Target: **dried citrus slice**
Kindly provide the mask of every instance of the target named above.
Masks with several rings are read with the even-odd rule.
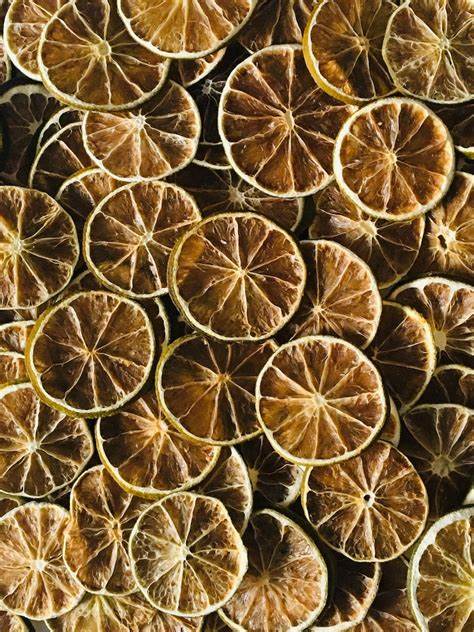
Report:
[[[155,181],[128,184],[112,192],[99,203],[88,217],[83,234],[83,253],[86,264],[102,283],[115,291],[133,298],[147,298],[167,293],[167,266],[170,253],[174,245],[187,230],[200,221],[201,215],[193,198],[181,188],[169,183]]]
[[[411,606],[418,625],[422,630],[449,630],[453,632],[467,631],[472,628],[473,610],[472,588],[474,581],[474,575],[472,563],[472,543],[474,520],[474,506],[453,512],[439,519],[424,535],[411,558],[408,576],[408,594]]]
[[[0,517],[4,515],[8,512],[18,507],[23,504],[23,499],[20,497],[7,494],[0,492]]]
[[[40,305],[62,290],[70,280],[79,256],[79,246],[75,227],[71,217],[47,194],[32,190],[11,186],[0,187],[1,208],[0,213],[0,263],[2,271],[2,285],[0,295],[0,309],[26,309]]]
[[[216,68],[226,53],[226,48],[222,48],[206,56],[194,59],[184,59],[173,62],[171,69],[171,77],[178,81],[182,86],[186,88],[195,84],[203,79]]]
[[[431,277],[414,280],[399,287],[391,294],[390,298],[400,303],[411,306],[426,318],[432,330],[434,340],[439,356],[443,363],[454,362],[465,363],[469,366],[474,366],[473,360],[474,352],[474,339],[472,335],[474,324],[474,288],[469,285],[440,277]]]
[[[348,103],[361,104],[387,95],[394,92],[395,88],[382,56],[382,46],[388,21],[397,6],[392,0],[354,0],[350,3],[345,0],[323,0],[318,2],[307,24],[304,36],[304,52],[307,65],[313,77],[320,87],[334,97]]]
[[[152,605],[164,612],[180,616],[200,616],[216,610],[230,599],[238,587],[247,568],[247,552],[222,502],[216,499],[188,492],[179,492],[163,498],[141,514],[134,527],[130,541],[130,552],[134,576],[140,588]]]
[[[5,632],[28,632],[28,628],[23,620],[18,616],[5,611],[4,612],[0,611],[0,628]]]
[[[336,241],[351,250],[368,264],[377,280],[379,287],[384,288],[393,284],[405,276],[412,266],[418,254],[425,226],[425,220],[423,215],[403,221],[383,220],[365,213],[345,195],[340,190],[336,184],[330,184],[314,196],[315,212],[313,221],[309,229],[310,239],[328,239]]]
[[[36,146],[36,154],[40,150],[43,145],[54,135],[59,131],[63,129],[67,126],[73,123],[77,123],[82,121],[85,115],[85,111],[75,109],[65,106],[63,106],[58,110],[45,122],[38,135]]]
[[[224,620],[220,617],[218,613],[213,613],[204,618],[202,632],[232,632],[232,628],[230,628]]]
[[[375,277],[367,264],[350,250],[334,241],[325,240],[307,241],[299,242],[307,270],[307,278],[305,290],[301,303],[297,311],[282,333],[285,339],[289,340],[315,334],[327,334],[334,335],[349,341],[361,348],[367,347],[376,334],[382,310],[382,302]]]
[[[128,299],[103,291],[89,291],[75,294],[48,309],[38,320],[28,341],[25,357],[28,373],[36,390],[48,404],[68,414],[87,417],[94,417],[109,413],[123,405],[138,393],[148,378],[152,365],[155,346],[152,326],[144,309]]]
[[[65,531],[69,521],[69,513],[55,504],[30,502],[11,511],[0,518],[0,596],[3,606],[13,613],[25,616],[33,620],[41,620],[58,616],[72,609],[81,599],[83,592],[80,586],[67,570],[61,553]]]
[[[241,343],[230,343],[210,340],[200,335],[190,335],[178,339],[168,346],[161,357],[157,373],[156,383],[158,395],[165,414],[180,430],[192,439],[216,445],[228,445],[244,441],[261,432],[255,409],[255,384],[260,371],[277,347],[273,341]]]
[[[462,405],[474,410],[474,369],[456,364],[442,366],[437,367],[425,391],[421,400],[424,403],[450,403]]]
[[[241,583],[233,597],[223,607],[219,614],[233,628],[241,630],[303,630],[314,621],[325,605],[328,589],[328,574],[326,565],[316,545],[295,522],[269,508],[255,513],[252,517],[248,528],[244,535],[244,543],[248,550],[249,567]]]
[[[376,441],[359,455],[341,463],[308,469],[302,488],[302,503],[306,516],[324,542],[334,549],[357,562],[367,561],[386,561],[399,556],[411,546],[421,534],[426,522],[428,511],[427,493],[420,477],[408,459],[394,447],[384,441]]]
[[[409,409],[421,396],[432,376],[436,366],[436,349],[429,324],[419,313],[408,307],[389,301],[384,301],[379,328],[368,353],[379,370],[390,393],[402,413]]]
[[[286,199],[270,196],[251,185],[242,178],[232,169],[219,169],[202,167],[194,162],[190,165],[173,176],[173,181],[187,191],[194,197],[203,216],[231,212],[253,212],[267,217],[285,229],[292,231],[296,229],[302,219],[304,203],[302,198],[292,198]]]
[[[10,60],[5,46],[3,37],[0,36],[0,86],[9,80],[10,80],[12,73],[12,69]]]
[[[457,103],[470,100],[474,94],[474,79],[466,62],[472,46],[472,37],[468,26],[474,18],[474,9],[471,3],[463,0],[410,0],[405,2],[393,14],[388,24],[383,45],[383,56],[395,84],[399,90],[421,99],[441,103]]]
[[[228,170],[232,168],[227,159],[222,143],[210,143],[200,142],[193,162],[198,165],[204,167],[221,170]]]
[[[55,492],[72,482],[86,466],[94,451],[93,441],[85,420],[65,416],[42,403],[29,383],[8,386],[0,390],[0,434],[1,438],[0,453],[0,489],[4,492],[34,498],[40,498]]]
[[[0,325],[0,385],[5,385],[12,382],[28,380],[24,360],[24,356],[26,340],[34,324],[34,321],[18,321]]]
[[[172,426],[165,418],[153,392],[147,390],[141,397],[127,404],[115,414],[98,420],[96,427],[96,443],[100,458],[113,478],[129,493],[148,498],[157,498],[171,492],[191,487],[201,481],[215,465],[219,454],[218,449],[191,441]]]
[[[259,51],[239,64],[230,75],[222,94],[219,109],[219,130],[229,162],[239,174],[251,184],[271,195],[291,198],[311,194],[327,185],[332,177],[332,158],[335,138],[340,128],[355,108],[335,101],[316,86],[305,65],[301,45],[278,45]]]
[[[51,18],[41,33],[37,60],[40,73],[46,88],[62,102],[77,108],[110,111],[131,108],[147,100],[161,88],[168,72],[169,62],[130,37],[117,13],[116,3],[109,0],[95,0],[92,6],[88,0],[72,0],[60,8]]]
[[[84,133],[86,149],[94,162],[105,171],[114,177],[128,181],[147,180],[166,176],[186,166],[193,158],[196,151],[200,132],[200,120],[196,105],[185,89],[174,82],[170,82],[157,96],[141,106],[129,111],[112,113],[96,112],[88,112],[84,120]]]
[[[362,352],[348,342],[328,336],[308,336],[283,345],[274,353],[260,373],[256,386],[257,412],[264,431],[273,447],[287,460],[304,465],[321,465],[347,459],[363,450],[372,441],[383,426],[387,410],[382,380],[376,368]]]
[[[454,146],[446,126],[434,113],[421,103],[404,98],[387,98],[370,104],[362,108],[346,121],[338,135],[334,150],[334,173],[341,190],[364,211],[375,217],[396,220],[409,219],[421,214],[435,206],[447,192],[454,174]]]
[[[441,118],[448,128],[452,136],[457,150],[464,154],[470,159],[474,159],[474,103],[465,103],[465,104],[450,106],[439,106],[434,109],[437,115]]]
[[[285,508],[292,504],[299,496],[304,472],[303,468],[284,459],[273,448],[264,434],[242,444],[239,449],[247,466],[252,487],[255,495],[264,501],[268,502],[273,506]]]
[[[128,545],[131,531],[139,516],[149,505],[148,501],[129,494],[120,487],[103,466],[96,466],[84,472],[74,485],[71,492],[71,517],[64,541],[64,560],[69,570],[81,585],[89,592],[110,595],[118,595],[129,594],[138,590],[132,575],[128,550]]]
[[[196,329],[214,337],[226,340],[256,340],[270,337],[285,325],[296,311],[303,293],[306,273],[303,259],[295,242],[285,231],[266,218],[250,213],[228,213],[208,218],[187,232],[176,245],[170,257],[168,269],[168,284],[173,300],[186,319]]]
[[[381,432],[379,438],[390,443],[396,447],[399,445],[401,433],[401,422],[397,407],[393,399],[389,396],[389,405],[390,403],[389,413]]]

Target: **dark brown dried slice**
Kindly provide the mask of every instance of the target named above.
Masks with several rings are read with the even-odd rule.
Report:
[[[440,118],[444,121],[450,132],[457,150],[463,153],[469,158],[474,158],[474,103],[467,103],[463,104],[457,104],[453,106],[443,106],[434,108],[434,110]]]
[[[65,106],[63,106],[50,117],[44,124],[39,133],[36,146],[36,153],[40,150],[43,145],[54,135],[65,127],[73,123],[82,122],[86,112]]]
[[[401,422],[397,407],[392,397],[389,397],[389,413],[380,434],[378,438],[391,444],[398,448],[401,432]]]
[[[202,632],[233,632],[233,629],[220,617],[218,613],[214,613],[205,617],[203,625]]]
[[[24,621],[18,616],[10,613],[6,611],[0,611],[0,628],[5,632],[28,632],[28,629]]]
[[[231,169],[232,168],[225,153],[222,143],[208,143],[200,141],[195,157],[193,161],[197,165],[214,169],[223,170]]]
[[[464,366],[456,364],[437,367],[421,399],[421,402],[434,404],[439,403],[451,403],[465,406],[474,410],[474,369]]]
[[[171,77],[177,81],[186,88],[200,81],[213,71],[223,58],[226,52],[226,47],[205,56],[195,59],[184,59],[174,61],[171,67]]]
[[[20,497],[7,494],[0,492],[0,517],[4,515],[8,512],[18,507],[23,503],[23,499]]]
[[[0,385],[5,385],[12,382],[28,380],[24,359],[26,340],[34,324],[34,321],[18,321],[0,325]]]

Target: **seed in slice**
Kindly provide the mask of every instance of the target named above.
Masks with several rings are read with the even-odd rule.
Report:
[[[222,48],[206,56],[194,59],[183,59],[174,61],[171,67],[171,77],[177,81],[186,88],[200,81],[213,71],[220,62],[226,53],[226,48]]]
[[[335,138],[342,125],[355,110],[353,106],[345,105],[332,99],[316,86],[305,65],[301,45],[279,45],[262,50],[241,62],[230,75],[222,94],[219,109],[219,130],[229,162],[239,174],[251,184],[269,194],[284,197],[295,197],[309,195],[326,186],[332,178],[332,158]]]
[[[258,416],[267,437],[274,448],[287,460],[304,465],[322,465],[347,459],[357,454],[371,443],[384,424],[387,408],[382,380],[376,368],[362,352],[348,342],[328,336],[309,336],[282,345],[273,355],[262,370],[257,381],[256,391]]]
[[[12,382],[28,380],[24,360],[24,356],[26,340],[34,324],[34,321],[18,321],[0,325],[0,385],[5,385]]]
[[[377,280],[379,287],[384,288],[393,284],[405,276],[412,266],[418,254],[425,227],[425,220],[423,215],[404,221],[397,221],[380,219],[367,214],[342,193],[336,184],[330,184],[314,197],[315,209],[314,219],[309,229],[310,239],[329,239],[337,242],[351,250],[368,264]]]
[[[409,460],[394,447],[384,441],[376,441],[359,455],[343,462],[308,469],[302,488],[302,503],[307,518],[323,541],[337,551],[357,562],[386,561],[398,557],[416,541],[424,529],[428,512],[428,499],[422,480]]]
[[[5,632],[28,632],[28,629],[24,621],[18,616],[10,613],[6,611],[0,611],[0,628]]]
[[[474,410],[474,369],[457,364],[443,366],[437,367],[425,391],[421,400],[424,403],[449,403],[458,404]]]
[[[170,495],[154,504],[139,517],[132,532],[130,543],[130,553],[134,575],[138,585],[150,603],[162,611],[180,616],[200,616],[216,610],[229,600],[241,582],[247,568],[247,552],[223,504],[217,499],[188,492],[180,492]]]
[[[446,126],[434,113],[421,103],[404,98],[390,98],[377,101],[362,108],[346,121],[338,135],[334,150],[334,173],[341,190],[365,212],[379,218],[398,220],[413,218],[434,207],[447,192],[454,174],[455,164],[453,143]]]
[[[182,189],[172,184],[155,181],[128,184],[114,191],[102,200],[88,217],[83,234],[83,251],[86,264],[104,285],[115,291],[133,298],[149,298],[167,292],[167,267],[169,255],[174,245],[187,230],[200,221],[201,215],[194,199]]]
[[[307,277],[305,291],[299,308],[282,332],[282,336],[288,340],[316,334],[329,334],[345,339],[361,348],[367,347],[376,334],[382,310],[382,302],[375,277],[367,264],[350,250],[333,241],[326,240],[306,241],[299,242],[307,270]]]
[[[67,126],[73,123],[77,123],[82,121],[85,115],[85,111],[75,109],[65,106],[63,106],[53,114],[45,123],[39,132],[36,144],[36,154],[48,140],[58,132]]]
[[[28,373],[37,392],[48,404],[68,414],[87,417],[95,417],[109,413],[122,406],[137,394],[145,383],[151,371],[155,347],[152,325],[144,309],[129,299],[101,291],[89,291],[75,294],[48,309],[38,320],[28,341],[25,357]]]
[[[441,118],[448,128],[452,136],[457,150],[466,155],[467,158],[474,159],[474,103],[466,103],[452,106],[439,106],[434,109],[437,115]]]
[[[316,6],[307,24],[304,36],[304,51],[306,62],[311,73],[318,85],[332,96],[348,103],[363,104],[369,101],[386,96],[396,90],[382,56],[382,46],[388,21],[397,6],[393,0],[354,0],[350,3],[345,0],[321,0]]]
[[[41,620],[59,616],[72,609],[80,600],[83,594],[83,590],[66,568],[62,555],[62,548],[66,528],[69,522],[69,513],[61,507],[53,504],[30,502],[12,510],[0,518],[0,596],[3,606],[13,613],[25,616],[33,620]]]
[[[431,330],[428,322],[416,311],[403,305],[389,301],[384,301],[381,320],[377,333],[368,351],[369,355],[379,370],[390,393],[402,413],[409,409],[421,396],[432,376],[436,366],[436,350]]]
[[[474,94],[474,78],[466,60],[472,48],[472,35],[466,25],[470,24],[474,17],[474,9],[471,2],[463,0],[446,0],[440,3],[439,0],[411,0],[404,3],[393,14],[388,24],[383,45],[383,56],[396,86],[401,91],[421,99],[441,103],[458,103],[471,100]]]
[[[316,545],[296,523],[276,511],[266,509],[255,513],[243,538],[248,551],[249,561],[248,569],[234,596],[223,607],[219,614],[233,629],[246,630],[303,630],[314,621],[325,605],[328,591],[328,574],[326,565]]]
[[[474,507],[469,507],[448,514],[439,519],[424,535],[411,558],[408,576],[408,593],[410,604],[419,627],[424,631],[449,630],[453,632],[467,631],[472,628],[473,610],[472,588],[474,583],[474,574],[472,562],[472,555],[474,519]]]
[[[131,108],[147,100],[161,88],[168,72],[169,62],[130,37],[117,13],[116,3],[109,0],[95,0],[93,4],[86,0],[72,0],[60,8],[51,18],[41,33],[37,60],[41,77],[47,89],[65,104],[84,109],[111,111]]]
[[[2,272],[2,280],[0,294],[0,309],[25,309],[39,306],[64,288],[71,278],[79,256],[79,246],[75,227],[71,217],[47,194],[29,189],[23,189],[13,186],[0,187],[0,242],[1,246],[0,265]]]
[[[441,363],[457,362],[474,367],[474,287],[469,285],[440,277],[430,277],[415,280],[398,287],[389,297],[398,302],[412,307],[425,317],[430,326]]]
[[[239,449],[247,466],[254,494],[262,500],[268,502],[273,506],[285,508],[292,504],[299,496],[304,472],[303,468],[284,459],[273,448],[264,434],[242,444]]]
[[[129,493],[147,498],[157,498],[171,492],[191,487],[201,481],[215,465],[219,454],[218,449],[191,441],[166,420],[153,392],[147,390],[140,398],[128,403],[122,409],[111,416],[99,419],[96,426],[96,443],[100,458],[113,478]]]
[[[173,300],[188,322],[196,329],[214,337],[226,340],[257,340],[269,337],[274,334],[288,322],[297,309],[303,293],[306,273],[303,259],[295,242],[285,231],[266,218],[250,213],[228,213],[208,218],[187,232],[176,245],[170,257],[168,269],[168,283]]]
[[[179,430],[195,440],[217,445],[229,445],[247,440],[261,432],[255,409],[255,384],[259,373],[276,348],[274,341],[239,343],[229,343],[210,340],[198,334],[180,338],[167,347],[159,363],[156,381],[158,395],[165,414]]]
[[[390,407],[388,416],[385,422],[379,437],[381,440],[386,441],[397,447],[399,445],[401,433],[401,422],[397,407],[392,397],[389,397],[389,403]]]

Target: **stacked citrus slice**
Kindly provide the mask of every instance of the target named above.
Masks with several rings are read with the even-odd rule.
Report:
[[[27,377],[24,359],[26,340],[34,324],[34,321],[17,321],[0,325],[0,385],[5,385],[11,382],[24,381]]]

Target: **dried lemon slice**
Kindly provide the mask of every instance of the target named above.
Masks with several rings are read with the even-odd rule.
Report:
[[[247,568],[247,552],[223,504],[217,499],[187,492],[180,492],[168,496],[150,507],[137,520],[130,539],[130,553],[134,576],[140,588],[152,605],[164,612],[181,616],[200,616],[216,610],[229,600],[241,582]]]
[[[341,190],[356,204],[369,214],[379,218],[402,220],[415,217],[434,207],[446,193],[453,179],[455,166],[453,142],[445,125],[432,111],[419,102],[404,98],[389,98],[377,101],[362,108],[346,121],[338,135],[334,150],[334,173]]]
[[[168,285],[174,302],[189,323],[196,329],[208,335],[225,340],[258,340],[272,336],[288,322],[295,312],[303,295],[306,273],[303,259],[295,242],[285,231],[266,218],[250,213],[227,213],[206,219],[185,234],[175,247],[170,257],[168,269]]]
[[[391,397],[389,397],[389,405],[390,403],[389,413],[378,439],[386,441],[397,447],[399,445],[401,433],[401,420],[395,403]]]
[[[96,443],[100,458],[113,478],[129,493],[147,498],[157,498],[171,492],[188,488],[200,482],[215,466],[219,453],[218,449],[191,441],[172,426],[165,418],[153,392],[147,390],[139,399],[127,404],[115,414],[98,420],[96,427]]]
[[[359,453],[373,440],[384,424],[387,408],[382,381],[377,369],[363,353],[348,342],[328,336],[308,336],[283,345],[270,358],[258,377],[256,391],[258,416],[267,437],[274,448],[287,460],[303,465],[322,465],[347,459]]]
[[[79,246],[75,227],[71,217],[47,194],[32,190],[11,186],[0,187],[1,208],[0,213],[0,266],[2,270],[2,285],[0,295],[0,309],[25,309],[37,307],[62,290],[70,280],[79,256]]]
[[[449,403],[458,404],[474,410],[474,369],[456,364],[437,367],[432,378],[425,391],[421,400],[424,403]]]
[[[307,24],[304,36],[304,48],[305,60],[312,75],[320,87],[334,97],[348,103],[361,104],[387,95],[394,92],[395,88],[382,56],[382,46],[388,21],[397,6],[392,0],[354,0],[349,3],[345,0],[323,0],[318,2]]]
[[[441,106],[435,107],[435,111],[447,126],[453,138],[457,150],[464,154],[468,159],[474,159],[474,103],[465,103],[452,106]]]
[[[229,599],[220,612],[223,619],[233,628],[241,630],[245,629],[266,630],[302,630],[312,623],[321,611],[326,601],[328,589],[328,574],[326,565],[316,545],[297,524],[283,515],[272,510],[266,509],[254,514],[247,530],[244,535],[244,543],[248,550],[249,567],[235,594]]]
[[[5,385],[12,382],[28,380],[24,359],[26,340],[34,324],[34,321],[18,321],[0,325],[0,385]]]
[[[333,241],[324,240],[308,241],[299,242],[307,270],[307,278],[305,290],[300,306],[291,320],[284,328],[282,336],[288,340],[316,334],[329,334],[345,339],[363,349],[368,346],[376,334],[382,311],[382,302],[375,278],[369,266],[350,250]]]
[[[394,447],[384,441],[375,441],[358,456],[340,463],[308,469],[303,483],[302,502],[306,516],[324,542],[334,549],[357,562],[386,561],[398,557],[414,543],[424,530],[428,512],[428,502],[426,490],[420,477],[408,459]]]
[[[35,389],[48,404],[68,414],[87,417],[94,417],[109,413],[123,405],[138,393],[147,380],[152,366],[155,347],[152,325],[144,309],[128,299],[103,291],[89,291],[75,294],[48,309],[38,320],[28,341],[25,357],[28,373]]]
[[[69,522],[69,513],[55,504],[31,502],[12,510],[0,518],[0,596],[3,606],[13,613],[25,616],[33,620],[41,620],[59,616],[72,609],[80,600],[83,594],[83,590],[67,570],[61,553],[65,530]]]
[[[332,158],[335,138],[342,125],[355,110],[353,106],[343,104],[332,99],[316,86],[305,65],[301,45],[280,45],[270,47],[256,53],[239,64],[230,75],[222,94],[219,109],[219,130],[228,160],[237,172],[250,183],[270,195],[285,197],[295,197],[309,195],[326,186],[332,178]]]
[[[255,409],[255,384],[260,371],[277,347],[273,341],[242,343],[230,343],[209,340],[198,334],[180,338],[167,347],[159,363],[156,380],[157,392],[165,414],[179,430],[192,439],[216,445],[229,445],[247,440],[261,432]]]
[[[223,58],[226,53],[227,48],[223,48],[205,56],[194,59],[183,59],[174,61],[171,67],[171,77],[177,81],[186,88],[195,84],[204,79],[207,75],[213,71]]]

